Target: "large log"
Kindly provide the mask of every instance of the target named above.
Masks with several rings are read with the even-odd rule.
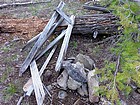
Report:
[[[121,25],[117,24],[117,22],[118,18],[112,14],[92,14],[94,15],[89,15],[81,16],[76,18],[75,23],[73,30],[73,33],[76,34],[93,34],[96,30],[98,33],[99,34],[111,34],[118,33],[118,27]]]
[[[90,15],[78,16],[76,17],[74,27],[72,33],[75,34],[83,34],[87,35],[92,34],[96,31],[97,32],[100,34],[111,34],[118,33],[118,27],[120,26],[117,22],[118,18],[112,14],[108,13],[106,14],[94,14]],[[22,37],[25,37],[29,39],[34,36],[41,32],[47,23],[49,21],[46,19],[42,19],[35,17],[23,19],[19,19],[11,18],[0,17],[0,33],[11,33],[15,34],[22,35]],[[57,29],[58,32],[61,28],[62,29],[66,27],[61,27]]]

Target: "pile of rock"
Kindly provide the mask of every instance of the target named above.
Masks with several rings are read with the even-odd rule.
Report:
[[[88,97],[89,95],[89,101],[92,103],[98,102],[99,100],[99,98],[97,94],[95,95],[96,92],[98,87],[99,87],[99,84],[97,76],[95,74],[95,64],[93,60],[88,56],[80,54],[78,54],[72,63],[68,60],[69,61],[64,61],[63,65],[61,66],[65,69],[64,70],[57,79],[57,83],[60,87],[60,88],[65,90],[69,89],[77,91],[81,96]]]

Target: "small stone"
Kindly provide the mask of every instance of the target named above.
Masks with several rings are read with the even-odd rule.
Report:
[[[58,92],[58,98],[61,99],[66,99],[64,98],[68,95],[67,94],[66,92],[61,90],[61,91]]]
[[[70,77],[69,78],[67,84],[69,89],[73,90],[77,90],[76,89],[80,88],[81,85],[82,84],[76,81]]]
[[[67,85],[68,75],[66,71],[64,70],[57,79],[57,83],[62,89],[66,90],[67,89]]]
[[[88,94],[87,87],[83,85],[81,86],[83,87],[78,88],[77,91],[81,96],[88,96]]]
[[[91,70],[93,71],[89,71],[88,76],[88,86],[89,96],[89,100],[91,103],[95,103],[99,101],[99,98],[97,94],[95,96],[95,94],[97,90],[98,87],[99,89],[99,82],[98,82],[95,74],[95,70]]]
[[[83,63],[84,67],[90,70],[94,69],[95,68],[95,64],[93,60],[88,56],[82,54],[78,54],[76,57],[75,61],[78,62]]]

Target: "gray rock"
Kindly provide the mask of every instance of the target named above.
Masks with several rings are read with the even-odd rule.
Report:
[[[70,77],[69,78],[67,84],[68,88],[72,90],[76,90],[76,89],[80,88],[80,87],[82,84],[76,81]]]
[[[91,70],[93,71],[89,71],[88,75],[87,79],[88,77],[88,85],[89,97],[89,101],[92,103],[98,102],[99,100],[99,98],[97,94],[95,95],[96,92],[98,87],[99,87],[99,82],[98,82],[95,74],[95,70]]]
[[[66,71],[64,70],[61,74],[57,79],[57,83],[62,89],[66,90],[67,89],[67,85],[68,75]]]
[[[77,92],[82,96],[88,96],[88,91],[86,86],[82,85],[81,87],[77,89]]]
[[[82,67],[78,68],[76,64],[73,64],[69,62],[64,61],[66,62],[63,62],[63,63],[62,67],[66,70],[69,76],[76,81],[81,83],[84,84],[82,83],[87,83],[87,80],[84,76],[80,70],[81,68]]]
[[[77,67],[82,74],[83,74],[84,78],[88,78],[86,76],[85,68],[84,70],[84,65],[82,63],[78,62],[76,62],[75,67]]]
[[[75,61],[78,62],[83,63],[84,67],[90,70],[94,69],[95,68],[95,64],[93,60],[88,56],[82,54],[78,54],[76,57]]]
[[[66,99],[64,98],[68,95],[67,94],[66,92],[61,90],[61,91],[58,92],[58,98],[61,99]]]

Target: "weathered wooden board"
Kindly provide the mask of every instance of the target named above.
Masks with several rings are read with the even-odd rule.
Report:
[[[39,73],[35,60],[30,64],[31,77],[32,75],[33,88],[34,90],[37,103],[37,105],[42,105],[43,103],[44,97],[45,99],[45,94],[42,83]]]
[[[22,52],[23,51],[32,46],[32,44],[36,42],[41,34],[43,32],[40,33],[28,41],[24,47],[22,48]]]
[[[66,55],[66,50],[67,52],[68,45],[70,38],[73,27],[75,18],[76,17],[72,15],[70,19],[71,19],[71,24],[69,24],[64,38],[61,48],[58,58],[56,63],[55,70],[55,71],[59,71],[61,69],[61,65],[65,55]]]
[[[56,8],[56,10],[66,21],[70,24],[71,24],[71,20],[70,19],[63,11],[58,8]]]
[[[54,12],[54,13],[46,26],[39,37],[37,41],[31,50],[27,57],[23,63],[23,64],[19,72],[19,76],[23,75],[21,74],[24,73],[30,64],[36,54],[39,49],[51,34],[48,34],[50,30],[51,32],[55,31],[51,29],[54,24],[54,23],[58,17],[60,15],[56,12]],[[57,8],[58,8],[62,9],[64,5],[64,2],[60,2],[60,3]],[[60,20],[62,20],[58,25],[63,21],[60,17]],[[54,29],[56,28],[55,26]]]
[[[60,41],[62,39],[66,32],[66,30],[63,30],[65,31],[61,31],[63,32],[57,37],[49,44],[48,45],[43,51],[40,52],[42,53],[38,53],[35,58],[37,60],[43,55],[51,48],[57,43],[59,42],[57,41]]]
[[[41,68],[39,72],[40,77],[43,73],[45,69],[52,57],[57,47],[57,45],[55,45],[53,49],[51,51],[49,55]],[[26,92],[26,95],[29,96],[30,96],[33,90],[33,83],[31,77],[23,87],[24,92]]]

